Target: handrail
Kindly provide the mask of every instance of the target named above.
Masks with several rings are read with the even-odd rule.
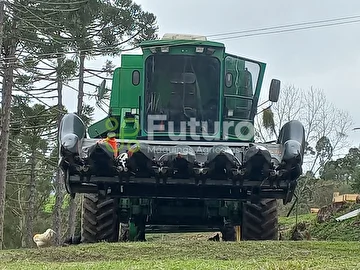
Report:
[[[224,94],[224,97],[236,98],[240,98],[249,100],[253,101],[254,100],[253,97],[244,96],[238,95],[234,95]]]

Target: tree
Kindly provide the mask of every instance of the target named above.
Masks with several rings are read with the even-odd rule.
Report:
[[[297,120],[301,121],[305,129],[306,150],[305,165],[313,174],[317,174],[327,161],[338,154],[344,147],[348,146],[348,133],[352,124],[352,120],[347,112],[336,107],[327,100],[324,92],[313,88],[306,90],[297,89],[293,86],[286,86],[282,89],[279,101],[272,106],[271,110],[266,110],[262,115],[262,119],[259,115],[256,119],[257,136],[260,140],[267,141],[276,139],[279,133],[280,128],[287,122],[293,120]]]
[[[113,67],[111,62],[107,61],[105,68],[100,70],[88,69],[85,68],[85,59],[97,55],[105,55],[114,56],[120,54],[124,45],[129,45],[133,46],[146,39],[152,39],[156,38],[156,17],[151,13],[143,11],[140,6],[130,0],[110,2],[111,1],[100,1],[90,0],[88,4],[85,8],[68,14],[66,22],[64,22],[72,41],[72,45],[78,52],[79,70],[77,114],[81,117],[83,113],[85,104],[83,100],[84,94],[84,85],[97,86],[85,81],[84,76],[85,72],[102,79],[106,79],[99,74],[106,72],[109,73]],[[69,237],[74,235],[76,220],[76,203],[75,198],[70,197],[69,228]]]
[[[2,68],[3,82],[2,93],[1,138],[0,165],[0,247],[3,247],[3,233],[6,185],[7,157],[9,141],[9,127],[11,108],[11,101],[14,89],[25,92],[25,96],[37,98],[27,90],[31,89],[34,82],[46,78],[36,70],[40,58],[34,59],[33,55],[39,54],[39,48],[43,48],[51,40],[55,41],[53,37],[49,37],[47,30],[54,27],[56,24],[55,15],[61,13],[61,17],[71,10],[70,2],[66,10],[62,9],[56,9],[51,1],[40,2],[49,6],[46,8],[33,1],[27,0],[14,0],[12,1],[6,1],[6,13],[4,17],[4,31],[1,53],[4,59]],[[27,81],[30,89],[18,88],[19,84],[14,84],[15,81],[20,81],[20,85],[25,86]],[[75,5],[79,6],[79,3],[86,3],[86,1],[76,1]],[[41,96],[48,90],[40,92]]]
[[[56,123],[56,113],[52,108],[47,110],[43,104],[36,104],[30,108],[25,102],[20,102],[13,107],[15,118],[21,126],[16,142],[11,141],[16,151],[20,152],[24,159],[26,160],[23,165],[22,171],[17,171],[17,177],[22,175],[25,181],[21,183],[29,187],[23,191],[23,200],[19,201],[19,204],[23,204],[22,209],[26,209],[25,216],[25,222],[26,234],[25,241],[27,247],[32,247],[32,242],[34,221],[37,215],[38,211],[43,205],[50,193],[51,187],[50,178],[52,172],[44,169],[49,160],[46,156],[49,150],[48,134],[50,133]],[[45,193],[41,194],[42,189]],[[9,173],[13,173],[10,169]]]
[[[320,177],[327,181],[334,181],[338,183],[341,183],[345,185],[350,185],[356,192],[360,192],[360,149],[354,147],[349,149],[348,153],[343,157],[339,158],[335,160],[331,160],[326,163],[321,171]]]
[[[33,246],[32,238],[35,227],[35,221],[40,217],[42,208],[43,208],[50,194],[51,188],[51,178],[52,172],[57,164],[51,163],[48,152],[50,145],[48,139],[51,128],[56,122],[56,112],[51,108],[47,110],[43,104],[36,104],[29,107],[29,99],[21,98],[15,96],[12,105],[9,147],[7,178],[6,207],[5,232],[6,230],[4,246],[12,248],[19,247],[29,247]]]
[[[352,124],[352,120],[348,113],[339,109],[328,101],[323,91],[312,88],[308,90],[302,90],[290,85],[282,88],[279,101],[270,108],[264,110],[261,115],[257,116],[255,121],[256,131],[256,135],[260,140],[267,141],[276,140],[280,129],[286,122],[293,120],[299,120],[304,125],[305,131],[305,153],[303,169],[305,173],[299,178],[297,187],[295,193],[298,199],[298,204],[300,211],[307,212],[310,207],[315,207],[327,202],[334,189],[339,188],[339,184],[332,182],[324,181],[318,177],[326,164],[334,158],[342,149],[348,145],[348,132]],[[320,194],[323,194],[318,198],[316,197]]]
[[[3,231],[4,223],[5,205],[6,183],[7,162],[8,156],[9,134],[10,121],[11,103],[12,94],[13,86],[13,75],[15,63],[14,62],[17,44],[18,42],[16,37],[12,33],[16,31],[18,22],[14,18],[9,26],[10,33],[8,32],[7,40],[2,42],[5,49],[3,82],[2,93],[2,102],[1,107],[2,111],[1,116],[1,126],[0,133],[1,137],[0,144],[0,250],[3,246]]]
[[[38,2],[30,0],[15,0],[6,2],[7,8],[4,18],[4,30],[5,34],[1,46],[1,53],[4,59],[4,64],[1,72],[4,78],[2,90],[1,140],[0,169],[0,247],[3,242],[2,232],[4,220],[7,155],[9,142],[8,134],[11,110],[11,100],[14,90],[22,92],[21,98],[34,99],[49,108],[45,100],[51,98],[57,98],[57,128],[53,128],[49,134],[49,148],[53,150],[52,153],[56,153],[58,148],[57,133],[59,124],[64,112],[62,101],[62,91],[68,80],[74,76],[75,71],[79,71],[80,76],[78,93],[78,113],[88,119],[87,111],[91,113],[91,108],[83,103],[84,89],[85,84],[93,85],[85,81],[85,72],[98,76],[102,72],[111,72],[112,65],[109,60],[103,70],[85,70],[85,58],[100,55],[108,55],[113,56],[120,53],[125,45],[133,46],[145,38],[150,39],[156,37],[155,16],[150,13],[142,11],[140,6],[129,0],[124,1],[72,0],[57,1],[49,0]],[[58,237],[61,237],[61,227],[63,191],[61,175],[59,169],[55,174],[55,185],[56,195],[53,224]],[[34,173],[38,159],[35,154],[35,149],[29,148],[31,169]],[[72,51],[76,53],[74,59],[65,58]],[[57,165],[57,156],[51,155],[51,162]],[[30,177],[32,188],[35,178],[34,174]],[[30,217],[28,224],[33,223]],[[35,198],[30,197],[33,204]],[[73,231],[70,224],[69,232]]]

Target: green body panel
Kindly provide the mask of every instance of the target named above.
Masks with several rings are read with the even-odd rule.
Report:
[[[143,86],[141,79],[143,75],[142,69],[143,65],[143,59],[142,55],[121,55],[121,67],[119,67],[114,70],[111,90],[109,116],[95,123],[88,128],[89,137],[91,138],[106,137],[107,132],[112,131],[116,133],[118,138],[131,139],[137,138],[137,132],[134,136],[134,131],[131,127],[132,125],[129,121],[125,122],[124,118],[125,116],[125,112],[131,112],[131,109],[139,109],[139,97],[142,93]],[[134,86],[133,79],[133,73],[138,71],[139,77],[139,83]]]
[[[125,116],[126,112],[130,112],[131,114],[131,109],[129,108],[122,108],[121,114],[121,118],[119,119],[122,119],[120,129],[119,138],[124,139],[136,139],[138,135],[140,127],[139,126],[139,120],[137,116],[128,118]]]
[[[138,98],[142,93],[142,87],[143,89],[142,80],[142,73],[143,60],[142,55],[122,55],[121,62],[121,66],[120,79],[113,84],[112,89],[112,96],[115,90],[114,96],[119,98],[111,99],[110,106],[111,112],[112,115],[119,115],[115,111],[116,109],[127,108],[138,108]],[[133,85],[133,72],[137,70],[140,74],[140,80],[138,85]]]
[[[130,222],[129,225],[129,241],[134,241],[136,237],[137,233],[137,229],[136,225],[132,222]]]
[[[219,79],[217,103],[216,119],[219,123],[218,129],[207,136],[217,140],[233,140],[253,142],[254,136],[253,123],[266,65],[267,64],[226,53],[224,44],[210,41],[192,40],[154,40],[141,43],[142,55],[122,55],[121,66],[114,71],[112,84],[109,114],[112,124],[109,119],[102,120],[89,127],[89,136],[92,138],[105,137],[109,127],[116,132],[118,138],[127,139],[136,139],[138,135],[143,138],[149,135],[146,127],[149,124],[145,122],[149,114],[147,110],[149,106],[148,90],[150,77],[152,89],[156,89],[156,95],[161,96],[157,104],[162,109],[169,102],[171,93],[176,87],[170,83],[171,79],[170,74],[176,65],[180,66],[180,59],[184,58],[195,59],[195,64],[203,59],[218,59],[218,67],[216,75]],[[199,107],[206,107],[206,103],[214,97],[214,93],[206,90],[214,86],[213,81],[208,80],[215,76],[211,73],[202,72],[199,68],[194,86],[196,98],[201,97]],[[151,61],[159,63],[160,59],[164,63],[162,68],[155,70],[150,70]],[[169,135],[168,131],[156,131],[155,136],[165,137]],[[136,114],[125,120],[125,112],[133,113],[136,109]],[[178,63],[172,64],[166,57],[177,59]],[[227,77],[231,73],[232,83],[228,85]],[[138,72],[138,77],[134,81],[134,72]],[[246,67],[252,73],[250,77]],[[198,48],[205,48],[201,53]],[[227,123],[234,123],[229,128]],[[235,133],[240,134],[241,138],[237,137]],[[249,96],[247,101],[243,96]]]
[[[120,86],[122,71],[126,68],[124,67],[119,67],[114,70],[114,72],[112,81],[112,85],[110,99],[110,115],[120,115],[120,97],[124,91],[118,91],[121,89]]]
[[[116,126],[113,120],[112,122],[110,117],[107,117],[95,123],[88,128],[88,133],[90,138],[96,138],[100,136],[105,135],[110,131],[112,130],[116,130]]]

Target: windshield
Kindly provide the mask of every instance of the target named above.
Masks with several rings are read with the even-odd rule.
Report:
[[[148,132],[187,133],[192,133],[210,135],[216,133],[215,125],[219,120],[220,77],[220,62],[217,58],[208,56],[163,55],[152,55],[146,59],[145,74],[145,108],[146,112],[145,121],[145,128]]]

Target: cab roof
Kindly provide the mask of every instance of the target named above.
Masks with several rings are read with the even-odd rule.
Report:
[[[151,40],[140,43],[140,46],[144,48],[148,47],[159,46],[175,46],[188,45],[203,46],[220,47],[224,48],[225,47],[223,43],[211,41],[208,41],[206,37],[204,36],[195,35],[179,34],[165,33],[161,40]]]

